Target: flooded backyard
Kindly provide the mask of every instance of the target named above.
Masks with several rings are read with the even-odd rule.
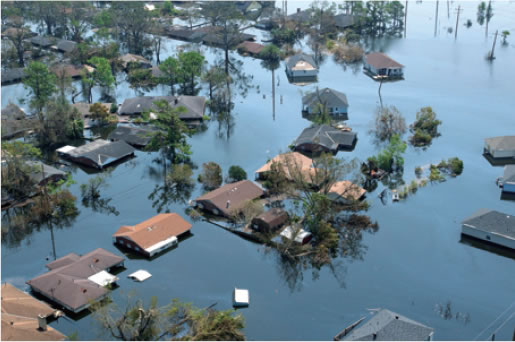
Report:
[[[192,147],[192,161],[198,166],[210,161],[218,162],[226,176],[230,165],[240,165],[253,180],[255,170],[288,147],[310,123],[301,116],[302,95],[316,86],[334,88],[345,93],[349,101],[349,125],[358,135],[357,147],[351,152],[338,152],[338,157],[364,161],[381,149],[370,134],[375,110],[379,104],[396,106],[411,125],[420,107],[431,106],[442,122],[439,136],[426,150],[409,146],[405,154],[404,181],[408,183],[415,178],[414,168],[457,156],[464,161],[464,174],[441,183],[429,184],[403,201],[383,204],[377,195],[386,187],[382,184],[365,196],[371,205],[367,214],[380,225],[376,232],[349,237],[350,254],[335,260],[333,268],[305,269],[284,264],[275,250],[247,241],[205,221],[193,221],[185,214],[186,204],[166,203],[170,212],[176,212],[193,224],[192,235],[177,247],[151,260],[127,254],[124,270],[112,295],[113,301],[123,304],[128,294],[133,293],[147,301],[155,295],[164,306],[174,297],[203,308],[217,302],[216,309],[228,309],[232,306],[231,295],[234,287],[250,289],[250,307],[237,311],[245,317],[245,336],[251,340],[330,340],[340,331],[363,316],[371,316],[367,309],[387,308],[434,328],[434,340],[484,340],[504,322],[498,321],[484,331],[515,299],[515,259],[460,242],[461,221],[481,207],[515,215],[515,201],[500,200],[500,190],[495,183],[503,168],[491,166],[482,155],[484,138],[515,134],[515,2],[494,2],[495,14],[490,24],[490,33],[509,29],[513,33],[507,46],[497,45],[493,63],[484,59],[492,44],[492,36],[485,40],[484,29],[475,22],[477,2],[452,2],[448,19],[445,1],[440,3],[439,36],[434,37],[434,2],[409,3],[406,38],[385,39],[369,42],[366,51],[383,51],[405,66],[404,80],[383,83],[379,99],[377,83],[363,73],[361,65],[344,67],[328,55],[321,65],[317,84],[302,86],[289,84],[284,71],[284,63],[275,71],[276,101],[273,113],[271,72],[263,68],[260,60],[231,53],[243,63],[243,71],[254,78],[246,97],[236,96],[232,127],[214,120],[207,123],[207,130],[195,134],[188,140]],[[136,157],[113,168],[102,196],[111,200],[119,215],[110,215],[87,208],[80,203],[80,185],[96,175],[74,166],[70,168],[75,182],[70,189],[77,198],[80,215],[70,223],[50,230],[45,226],[28,232],[2,231],[2,281],[27,290],[26,281],[46,271],[45,265],[53,258],[53,248],[58,258],[71,252],[83,254],[100,247],[117,254],[123,254],[112,242],[112,235],[121,225],[133,225],[157,214],[148,197],[161,182],[162,168],[155,160],[159,154],[136,151]],[[92,315],[72,318],[64,317],[50,325],[67,335],[77,332],[80,340],[113,339],[108,333],[102,333]],[[22,84],[2,86],[1,107],[28,96]],[[117,102],[139,95],[119,74],[116,95]],[[514,315],[495,335],[497,340],[511,340],[515,327]],[[176,53],[177,46],[187,43],[163,37],[164,45],[160,60]],[[457,41],[446,28],[455,24],[455,9],[459,4],[463,10]],[[149,271],[153,277],[142,283],[134,282],[126,276],[140,268]],[[219,50],[200,46],[209,64],[214,61]],[[169,87],[157,87],[144,95],[167,95]],[[309,6],[308,2],[288,2],[289,11]],[[202,186],[197,183],[190,200],[203,194]],[[246,31],[266,39],[268,32],[251,29]],[[469,30],[463,24],[468,17],[475,23]],[[449,302],[453,317],[442,312]],[[205,86],[199,95],[208,96]]]

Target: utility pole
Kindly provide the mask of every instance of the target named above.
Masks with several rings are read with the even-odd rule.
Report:
[[[492,49],[488,57],[489,60],[491,60],[495,59],[494,52],[495,47],[496,43],[497,36],[498,34],[498,29],[495,34],[494,40],[493,44]]]
[[[459,5],[457,11],[456,27],[455,30],[455,41],[457,38],[458,26],[460,13],[461,11],[461,5]]]
[[[405,9],[404,27],[404,38],[406,38],[406,31],[407,21],[408,5],[408,1],[406,0]]]
[[[449,0],[447,0],[447,6],[448,20],[450,17],[450,13],[449,4]]]
[[[434,35],[436,38],[437,33],[437,29],[438,15],[438,11],[439,1],[438,0],[436,1],[436,5],[435,22]]]
[[[491,4],[491,0],[490,0],[487,7],[486,12],[486,17],[485,19],[486,23],[486,27],[485,38],[487,38],[488,34],[488,25],[491,17],[490,16],[490,15],[492,11]]]

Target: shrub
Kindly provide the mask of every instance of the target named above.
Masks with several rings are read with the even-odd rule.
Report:
[[[432,137],[430,134],[423,131],[419,129],[416,129],[414,135],[410,138],[410,142],[415,146],[426,146],[432,143]]]
[[[448,165],[453,174],[458,175],[460,175],[463,171],[464,166],[463,161],[456,157],[452,158],[451,157],[448,161]]]
[[[415,170],[415,174],[417,177],[418,178],[422,175],[423,171],[424,170],[420,167],[416,167]]]
[[[113,113],[117,113],[118,109],[118,107],[116,103],[112,103],[110,109],[110,113],[115,114]]]
[[[413,179],[409,186],[409,190],[411,193],[415,193],[417,191],[418,187],[418,185],[416,181],[414,180]]]
[[[203,163],[202,168],[203,168],[202,173],[201,180],[204,186],[208,190],[217,188],[223,183],[222,171],[221,166],[214,162]]]
[[[229,168],[229,177],[232,182],[240,181],[243,180],[247,179],[247,175],[244,169],[239,166],[234,165]]]

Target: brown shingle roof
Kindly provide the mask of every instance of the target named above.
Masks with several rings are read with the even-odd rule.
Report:
[[[142,249],[146,249],[173,236],[178,236],[190,230],[192,225],[183,219],[182,217],[175,213],[168,213],[164,214],[159,214],[134,226],[122,226],[118,231],[113,234],[113,237],[125,237],[133,241]]]
[[[306,181],[311,179],[314,174],[315,170],[312,166],[313,160],[297,152],[288,152],[276,156],[255,172],[259,174],[270,171],[273,163],[279,164],[282,168],[284,172],[287,179],[292,180],[289,170],[297,170],[297,167],[302,173]]]
[[[329,193],[334,193],[341,197],[342,197],[348,200],[359,200],[366,192],[366,190],[353,183],[349,181],[345,180],[346,181],[340,181],[333,184],[329,190]]]
[[[257,223],[260,221],[268,225],[269,227],[274,228],[282,224],[288,220],[288,213],[285,211],[281,209],[277,208],[273,208],[261,214],[253,219],[253,223]]]
[[[1,340],[64,340],[66,336],[49,326],[46,331],[41,331],[37,329],[39,325],[37,319],[40,314],[46,317],[54,313],[55,309],[27,294],[8,283],[4,283],[1,287],[1,295],[2,329]]]
[[[244,41],[237,46],[237,49],[241,49],[255,55],[259,54],[264,48],[265,46],[261,44],[253,42],[248,41]]]
[[[50,70],[58,76],[64,71],[65,75],[68,77],[74,78],[76,77],[80,77],[82,72],[85,68],[82,66],[77,66],[69,64],[59,64],[59,65],[52,67]]]
[[[202,196],[198,197],[195,201],[209,201],[219,210],[229,217],[233,211],[238,209],[248,200],[252,200],[261,196],[264,194],[263,190],[251,181],[247,180],[243,180],[238,182],[227,184]],[[227,203],[229,200],[229,206],[227,209]]]
[[[377,69],[390,68],[403,68],[404,66],[382,53],[378,52],[374,52],[374,53],[367,54],[365,58],[367,63]]]

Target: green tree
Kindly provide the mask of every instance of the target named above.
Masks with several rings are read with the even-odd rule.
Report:
[[[506,30],[504,30],[504,32],[503,30],[501,34],[502,36],[502,45],[506,45],[508,44],[507,39],[510,34],[510,31]]]
[[[205,189],[212,190],[217,188],[223,183],[222,171],[221,167],[215,162],[202,163],[202,172],[199,176],[199,181],[201,181]]]
[[[152,202],[152,207],[156,208],[157,212],[164,212],[162,211],[170,212],[170,204],[177,203],[186,204],[191,195],[195,185],[193,179],[193,172],[191,166],[187,164],[173,164],[170,171],[166,176],[166,180],[164,185],[156,185],[154,190],[148,197]]]
[[[416,120],[411,127],[411,131],[415,133],[410,139],[411,143],[416,146],[424,146],[430,144],[433,138],[439,136],[438,127],[442,122],[438,120],[436,114],[432,109],[432,107],[429,106],[421,108],[416,115]]]
[[[179,67],[179,63],[177,59],[173,57],[169,57],[163,61],[159,66],[159,68],[163,75],[160,80],[161,83],[171,86],[171,94],[175,96],[175,85],[178,81]]]
[[[48,102],[53,93],[56,91],[56,77],[53,73],[49,72],[48,68],[45,64],[38,62],[31,62],[25,69],[25,73],[26,77],[23,81],[24,87],[30,91],[30,104],[31,108],[35,109],[41,123],[43,121],[42,112],[43,108]]]
[[[223,97],[222,93],[226,84],[227,77],[224,71],[221,67],[213,66],[205,72],[202,76],[202,81],[208,85],[209,93],[209,101],[208,105],[210,110],[210,113],[219,111],[219,109],[222,105],[220,102]]]
[[[129,53],[142,54],[146,47],[151,46],[151,41],[145,34],[149,31],[152,26],[152,14],[148,11],[144,9],[144,2],[113,2],[111,6],[111,17],[116,27],[121,34],[120,36],[122,41],[125,45]]]
[[[235,182],[247,179],[247,174],[244,169],[239,166],[235,165],[234,165],[229,168],[229,173],[228,171],[230,181],[233,182]]]
[[[95,83],[96,84],[101,87],[102,91],[104,95],[109,93],[113,88],[115,83],[115,79],[112,72],[111,66],[109,62],[106,58],[100,57],[94,57],[90,58],[88,62],[94,66],[95,70],[92,75],[92,77]]]
[[[487,24],[485,26],[485,38],[488,34],[488,26],[489,22],[493,16],[493,9],[491,5],[491,1],[490,0],[487,5],[483,0],[478,6],[477,17],[477,21],[479,25]]]
[[[180,73],[180,78],[182,82],[182,87],[181,92],[185,95],[196,95],[195,86],[196,84],[195,79],[201,76],[204,64],[204,56],[198,52],[194,51],[189,52],[183,52],[179,53],[178,58],[178,62],[179,66],[178,69]]]
[[[91,105],[90,104],[89,109],[91,119],[96,120],[98,120],[102,122],[106,122],[109,118],[109,113],[107,109],[103,104],[99,103],[95,103]]]
[[[389,145],[376,156],[368,159],[370,164],[374,167],[378,167],[388,172],[392,172],[398,170],[402,170],[404,164],[404,160],[402,155],[405,151],[407,147],[407,143],[403,142],[400,135],[396,134],[391,137],[389,141]]]
[[[32,167],[27,164],[26,160],[34,159],[41,156],[41,151],[37,148],[30,144],[17,141],[11,142],[2,142],[2,158],[5,162],[1,169],[2,190],[5,190],[9,196],[16,200],[21,200],[26,198],[32,194],[35,190],[35,182],[31,175],[32,171]]]

